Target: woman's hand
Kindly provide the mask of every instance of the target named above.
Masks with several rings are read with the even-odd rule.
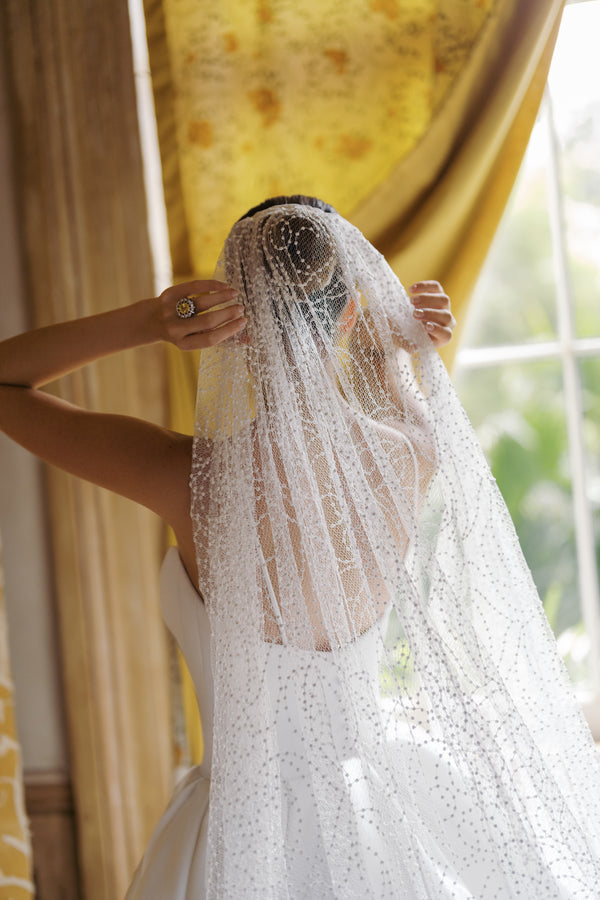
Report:
[[[438,348],[448,343],[452,337],[452,333],[456,323],[451,311],[451,302],[439,282],[430,280],[417,283],[411,286],[409,290],[410,298],[415,308],[413,315],[424,324],[434,345]]]
[[[155,302],[158,339],[169,341],[183,350],[196,350],[216,345],[228,339],[242,330],[246,323],[243,306],[239,304],[224,306],[222,304],[231,304],[239,292],[224,283],[216,280],[200,280],[180,284],[167,288]],[[178,302],[185,299],[192,301],[190,317],[181,317],[178,313],[177,306]]]

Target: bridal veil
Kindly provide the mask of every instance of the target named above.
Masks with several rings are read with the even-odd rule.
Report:
[[[600,896],[600,766],[592,738],[576,700],[500,493],[440,359],[394,272],[355,227],[333,211],[284,202],[238,221],[225,243],[216,276],[238,288],[248,320],[245,339],[234,338],[201,354],[192,475],[192,508],[200,582],[211,623],[215,708],[208,847],[210,898],[273,898],[591,898]]]

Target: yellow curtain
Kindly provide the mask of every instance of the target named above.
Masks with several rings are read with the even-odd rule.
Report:
[[[522,3],[499,3],[445,103],[417,147],[401,161],[387,181],[353,212],[352,220],[373,240],[406,285],[427,276],[439,279],[450,294],[459,327],[454,339],[442,355],[450,364],[456,349],[468,301],[518,173],[542,97],[560,22],[564,0]]]
[[[448,290],[459,323],[516,177],[538,111],[564,0],[394,0],[312,0],[299,4],[260,0],[145,0],[150,56],[156,104],[173,263],[176,277],[210,276],[228,228],[246,209],[273,194],[307,193],[323,197],[358,226],[385,256],[406,285],[425,278],[438,278]],[[170,362],[171,395],[179,397],[178,426],[192,428],[193,404],[183,411],[181,398],[194,396],[195,365],[177,363],[175,353]],[[449,365],[457,344],[456,338],[444,353]]]
[[[399,160],[417,146],[497,12],[500,0],[456,0],[451,4],[436,0],[314,0],[298,4],[259,0],[146,0],[151,60],[166,181],[168,211],[176,272],[187,258],[196,272],[210,273],[229,226],[248,207],[273,194],[304,192],[324,197],[347,216],[388,179]]]
[[[20,749],[16,732],[14,709],[14,691],[11,676],[6,617],[4,604],[1,560],[0,556],[0,786],[0,900],[30,900],[34,895],[31,861],[31,847],[27,820],[25,812]]]

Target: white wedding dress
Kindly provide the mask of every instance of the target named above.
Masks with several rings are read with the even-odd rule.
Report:
[[[164,620],[175,637],[187,661],[194,684],[203,725],[205,748],[203,763],[192,768],[179,783],[168,806],[157,825],[126,896],[126,900],[196,900],[206,897],[207,874],[206,870],[213,707],[213,686],[210,658],[210,628],[207,610],[187,575],[176,548],[169,549],[161,571],[161,603]],[[322,851],[308,784],[311,777],[295,747],[295,704],[299,701],[285,688],[298,682],[293,678],[286,678],[286,672],[302,668],[304,679],[323,685],[323,674],[330,691],[327,701],[333,720],[336,715],[336,677],[328,653],[305,651],[274,644],[270,645],[267,675],[278,712],[278,739],[283,762],[281,774],[286,801],[284,829],[291,848],[287,869],[289,897],[295,900],[318,900],[335,897],[343,900],[343,894],[334,891]],[[461,798],[465,809],[470,809],[468,835],[461,823],[461,809],[457,806],[451,823],[444,822],[439,810],[431,807],[431,783],[436,778],[440,799],[451,789],[456,776],[450,762],[444,771],[440,763],[444,756],[442,741],[419,746],[396,725],[397,750],[404,755],[407,803],[424,802],[418,813],[428,825],[431,839],[426,858],[427,871],[421,873],[436,900],[447,898],[466,900],[504,900],[516,896],[504,878],[490,880],[485,851],[477,858],[466,856],[464,850],[479,840],[482,850],[486,828],[482,819],[480,833],[473,821],[470,797]],[[335,722],[335,731],[339,736],[339,765],[347,782],[351,786],[354,760],[344,752],[344,721]],[[374,628],[361,637],[365,651],[372,654],[373,674],[377,678],[378,654]],[[364,846],[356,851],[377,855],[372,834],[365,825]],[[423,882],[411,894],[401,889],[397,897],[406,900],[422,896]],[[556,885],[555,897],[577,897]],[[453,852],[454,874],[448,874],[449,846]],[[361,801],[359,794],[352,798],[358,814]],[[435,848],[438,844],[445,849],[437,860]],[[375,885],[377,877],[377,864],[371,866]],[[406,834],[406,846],[410,845],[411,835]]]
[[[167,553],[161,571],[161,608],[165,622],[177,641],[185,657],[193,680],[202,721],[205,751],[202,763],[192,768],[178,784],[168,806],[157,825],[146,851],[126,895],[127,900],[187,900],[205,897],[207,823],[211,762],[211,732],[213,708],[213,690],[210,660],[210,628],[206,608],[190,580],[179,556],[177,549],[173,547]]]

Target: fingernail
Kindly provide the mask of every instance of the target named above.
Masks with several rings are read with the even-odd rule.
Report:
[[[434,330],[434,324],[430,322],[426,322],[425,325],[426,330],[430,332]]]
[[[413,311],[413,315],[418,318],[422,318],[425,316],[425,312],[420,309],[416,309]]]
[[[410,290],[412,292],[416,291],[420,286],[420,283],[414,283],[416,284],[411,285]]]

